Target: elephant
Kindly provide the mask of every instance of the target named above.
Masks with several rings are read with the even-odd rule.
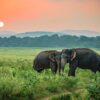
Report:
[[[100,55],[98,54],[94,51],[88,48],[74,48],[70,49],[63,49],[61,55],[61,65],[63,65],[63,66],[67,63],[69,63],[69,69],[68,76],[75,76],[75,71],[77,67],[81,68],[82,69],[88,69],[94,72],[95,74],[98,70],[100,73]]]
[[[55,50],[51,50],[49,51],[43,51],[38,54],[35,58],[33,64],[34,71],[35,69],[37,72],[41,72],[42,70],[51,68],[52,72],[55,73],[56,73],[58,69],[60,74],[61,68],[61,53]]]

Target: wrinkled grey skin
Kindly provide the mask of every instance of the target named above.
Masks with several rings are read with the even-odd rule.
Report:
[[[66,59],[65,60],[63,55],[61,55],[61,71],[64,72],[64,68],[67,62]]]
[[[69,63],[69,69],[68,76],[75,76],[75,71],[77,67],[84,69],[89,69],[93,72],[96,73],[98,70],[100,73],[100,55],[93,51],[93,50],[86,48],[77,48],[75,49],[64,49],[62,50],[61,59],[61,66],[62,64],[61,68],[63,66],[67,63]]]
[[[44,51],[39,53],[34,60],[33,65],[34,70],[37,70],[35,71],[40,72],[44,70],[44,69],[48,69],[51,68],[52,72],[55,73],[56,73],[58,69],[59,73],[60,73],[61,69],[61,53],[55,50],[51,50],[49,51]]]

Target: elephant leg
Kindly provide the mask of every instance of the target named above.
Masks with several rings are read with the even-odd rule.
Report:
[[[100,66],[99,64],[98,70],[100,73]]]
[[[55,66],[55,75],[57,72],[57,66]]]
[[[68,74],[68,76],[75,76],[75,71],[77,67],[77,63],[73,63],[69,64],[69,69],[70,67]]]
[[[56,68],[51,68],[51,70],[55,75],[57,72],[57,68],[55,67]]]
[[[75,74],[76,66],[71,66],[70,70],[69,68],[68,76],[75,76]],[[73,67],[73,68],[72,69],[72,67]]]
[[[62,58],[61,63],[61,68],[62,74],[64,72],[64,68],[66,64],[66,60],[65,62]]]
[[[56,65],[52,62],[50,63],[51,71],[56,74],[57,72],[57,65]]]
[[[64,67],[65,65],[61,67],[62,73],[64,72]]]
[[[100,72],[100,67],[98,71]]]
[[[62,61],[58,60],[56,62],[57,70],[58,74],[59,73],[60,76],[61,72],[61,62]]]
[[[60,76],[61,73],[61,67],[58,67],[58,72]]]

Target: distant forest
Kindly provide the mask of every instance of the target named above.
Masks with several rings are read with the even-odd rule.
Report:
[[[36,37],[32,38],[33,37],[26,37],[22,38],[14,36],[12,36],[8,38],[7,37],[1,38],[0,36],[0,47],[56,47],[54,48],[59,47],[66,47],[70,48],[75,47],[83,47],[96,48],[100,48],[100,36],[94,37],[79,36],[78,38],[78,36],[74,36],[68,35],[59,36],[55,34],[55,35],[50,36],[46,35],[40,37]]]

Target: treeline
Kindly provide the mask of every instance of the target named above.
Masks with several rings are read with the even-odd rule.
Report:
[[[1,38],[0,36],[0,47],[70,47],[68,48],[73,47],[83,47],[96,48],[100,48],[100,36],[95,37],[91,37],[81,36],[80,37],[76,36],[65,35],[63,36],[59,36],[55,34],[56,35],[49,36],[47,35],[39,37],[31,38],[33,37],[26,37],[22,38],[14,36],[12,36],[8,38],[7,37]]]

